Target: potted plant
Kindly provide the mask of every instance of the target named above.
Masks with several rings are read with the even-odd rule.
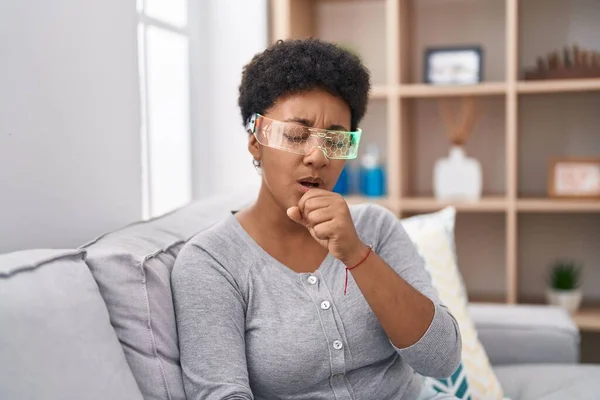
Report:
[[[581,267],[577,262],[568,260],[557,260],[551,267],[549,277],[549,286],[547,290],[547,299],[548,303],[562,307],[572,314],[579,309],[582,299],[581,280]]]

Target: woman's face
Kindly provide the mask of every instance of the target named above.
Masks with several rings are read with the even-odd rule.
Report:
[[[254,158],[260,160],[263,180],[263,189],[267,189],[278,204],[284,209],[297,205],[302,195],[308,191],[309,187],[300,183],[310,179],[318,184],[319,189],[332,190],[345,164],[345,160],[327,158],[320,149],[315,148],[307,154],[298,154],[278,149],[267,147],[259,144],[254,136],[250,134],[248,147]],[[265,117],[279,121],[290,122],[314,128],[350,131],[351,115],[350,109],[344,101],[319,88],[305,92],[291,95],[281,98],[268,110],[264,113]]]

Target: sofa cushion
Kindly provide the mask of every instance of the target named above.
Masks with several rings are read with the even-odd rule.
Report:
[[[85,252],[78,250],[33,250],[0,255],[0,399],[94,400],[117,399],[128,400],[143,399],[110,322],[108,313],[97,286],[84,261]]]
[[[474,322],[480,338],[492,363],[496,365],[528,363],[575,363],[579,361],[579,353],[580,339],[579,330],[569,314],[563,308],[545,305],[502,304],[470,303],[469,312]]]
[[[456,208],[448,206],[438,211],[430,213],[420,214],[404,218],[401,220],[404,227],[407,231],[416,232],[426,229],[433,223],[440,225],[443,229],[451,249],[454,262],[457,263],[455,236]],[[453,275],[455,280],[453,285],[455,289],[455,296],[466,305],[469,301],[466,287],[462,274],[458,273]]]
[[[600,396],[600,365],[570,364],[521,364],[500,366],[495,368],[496,373],[503,387],[505,394],[513,400],[597,400]]]
[[[455,318],[459,326],[462,339],[462,359],[461,364],[453,376],[447,379],[426,378],[426,384],[441,392],[451,394],[461,399],[473,399],[502,400],[503,395],[501,386],[495,375],[484,348],[478,338],[478,334],[470,317],[467,306],[467,300],[464,294],[464,287],[457,264],[452,240],[448,231],[448,226],[454,226],[447,220],[454,220],[456,210],[450,206],[439,212],[419,216],[419,223],[415,224],[411,218],[402,220],[402,224],[425,262],[425,268],[430,275],[433,286],[437,291],[441,300]]]
[[[216,197],[197,202],[159,218],[134,224],[114,232],[102,236],[83,246],[88,253],[87,262],[106,302],[112,323],[123,347],[127,359],[143,395],[146,400],[174,400],[185,399],[180,363],[176,326],[170,281],[170,275],[179,250],[187,240],[224,217],[232,210],[240,208],[252,199],[254,191],[243,191],[237,194]]]

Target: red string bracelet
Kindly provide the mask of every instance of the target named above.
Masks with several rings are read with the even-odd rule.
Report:
[[[364,258],[359,262],[355,265],[351,267],[346,267],[345,269],[346,277],[345,275],[344,295],[346,295],[347,288],[348,282],[348,271],[349,271],[361,265],[369,256],[372,250],[372,246],[370,244],[368,247],[368,251]]]

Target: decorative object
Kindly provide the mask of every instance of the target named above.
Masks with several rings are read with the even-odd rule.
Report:
[[[471,97],[462,98],[461,110],[453,110],[445,100],[439,100],[440,111],[448,131],[451,144],[450,152],[448,157],[437,160],[434,166],[434,195],[437,200],[444,201],[466,201],[471,202],[479,200],[482,194],[482,170],[479,161],[466,155],[464,148],[466,141],[473,129],[476,118],[475,100]]]
[[[470,400],[503,400],[503,390],[492,367],[485,349],[480,340],[469,312],[467,295],[462,276],[456,261],[455,245],[453,240],[456,211],[455,207],[446,207],[439,211],[401,219],[402,225],[424,261],[424,266],[429,275],[442,303],[448,308],[458,323],[462,339],[462,360],[457,370],[447,379],[425,378],[425,385],[432,388],[436,391],[450,394],[459,399]]]
[[[600,78],[600,51],[585,50],[581,49],[576,44],[570,47],[566,47],[561,51],[556,51],[543,56],[537,57],[535,68],[525,69],[525,80],[565,79],[596,78]]]
[[[550,161],[548,177],[548,196],[556,198],[596,198],[600,199],[600,158],[582,158],[578,159],[572,158],[556,159]]]
[[[425,82],[429,84],[442,85],[476,84],[481,82],[483,78],[483,52],[480,46],[464,46],[462,47],[439,47],[426,49],[424,64],[424,74]]]
[[[361,156],[359,171],[359,187],[362,195],[368,197],[381,197],[385,195],[386,191],[385,181],[386,182],[384,167],[381,160],[379,147],[375,144],[368,144],[366,152]]]
[[[348,164],[346,164],[343,169],[332,191],[337,193],[343,196],[347,196],[351,193],[351,189],[350,185],[351,181],[351,173],[350,168]]]
[[[551,266],[547,291],[546,295],[548,304],[556,305],[561,307],[572,313],[576,312],[579,308],[582,300],[581,281],[581,265],[574,261],[566,260],[558,260]]]

